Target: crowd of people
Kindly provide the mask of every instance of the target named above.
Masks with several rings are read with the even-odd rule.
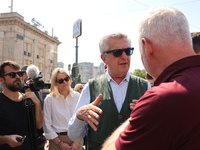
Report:
[[[175,150],[179,149],[184,150],[198,150],[200,146],[200,120],[197,118],[200,113],[200,96],[198,93],[200,70],[199,54],[200,52],[200,32],[196,32],[190,33],[188,21],[182,12],[174,8],[168,7],[160,7],[149,12],[142,20],[138,29],[138,35],[139,47],[142,61],[146,71],[146,80],[129,73],[131,59],[134,49],[131,45],[131,41],[125,34],[118,32],[109,34],[103,37],[99,43],[100,56],[105,65],[105,73],[97,78],[91,79],[84,85],[78,84],[72,89],[72,80],[69,74],[62,68],[55,68],[52,73],[51,78],[51,82],[50,93],[43,99],[39,90],[34,92],[31,88],[33,81],[27,74],[27,66],[20,67],[16,62],[8,60],[1,63],[0,68],[0,81],[5,89],[0,94],[0,149],[5,150],[44,150],[44,145],[48,141],[48,150],[80,150],[84,149],[91,150],[111,150],[115,149],[120,150],[171,149]]]

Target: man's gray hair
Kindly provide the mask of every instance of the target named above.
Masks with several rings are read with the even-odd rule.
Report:
[[[157,44],[162,45],[165,47],[169,47],[170,43],[175,42],[179,43],[183,45],[189,42],[192,45],[191,35],[189,29],[189,25],[187,20],[184,14],[178,10],[174,8],[168,7],[160,7],[148,13],[148,15],[144,18],[140,24],[138,32],[139,38],[138,36],[139,44],[142,48],[142,38],[145,38]]]
[[[105,36],[100,40],[99,45],[100,53],[102,54],[107,51],[108,51],[110,47],[109,48],[108,41],[111,39],[126,39],[127,41],[127,46],[130,47],[131,47],[131,41],[132,40],[128,39],[127,35],[117,32],[116,33],[112,33]]]

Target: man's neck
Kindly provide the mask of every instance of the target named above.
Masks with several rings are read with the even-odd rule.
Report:
[[[2,93],[7,97],[12,100],[18,102],[22,100],[22,96],[20,92],[18,91],[11,91],[7,89],[5,89]]]
[[[120,84],[124,78],[125,77],[112,77],[113,80],[118,84]]]
[[[112,79],[118,84],[120,84],[124,78],[125,78],[127,74],[123,75],[117,76],[110,74],[109,74]]]

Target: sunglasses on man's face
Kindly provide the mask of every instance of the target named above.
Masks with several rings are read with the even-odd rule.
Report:
[[[112,52],[114,57],[120,57],[124,51],[128,57],[129,56],[133,54],[133,52],[134,48],[127,48],[125,49],[117,49],[104,52],[104,54],[109,53],[111,53]]]
[[[12,78],[15,78],[17,73],[19,77],[22,77],[23,76],[23,72],[21,71],[18,72],[11,72],[3,75],[2,77],[8,75]]]
[[[62,84],[65,80],[66,82],[69,81],[70,77],[67,77],[63,79],[59,79],[57,82],[60,84]]]

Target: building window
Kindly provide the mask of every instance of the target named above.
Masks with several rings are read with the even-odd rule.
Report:
[[[31,65],[32,64],[32,60],[29,60],[29,63],[27,64]]]
[[[24,65],[28,65],[27,59],[24,60]]]
[[[49,66],[48,68],[48,72],[51,73],[52,73],[53,69],[52,70],[52,66]]]
[[[38,61],[37,64],[38,69],[40,64]]]
[[[44,49],[41,49],[41,55],[43,58],[44,54]]]
[[[44,67],[44,66],[41,62],[40,64],[40,71],[43,72],[44,70],[43,71]]]
[[[43,64],[39,62],[37,62],[37,66],[39,69],[39,71],[43,72],[44,70],[44,64]]]
[[[28,43],[26,43],[25,46],[25,51],[32,53],[32,45]]]
[[[24,59],[24,65],[31,65],[32,64],[32,60]]]
[[[39,48],[37,46],[36,50],[36,54],[39,55]]]
[[[44,57],[44,49],[39,48],[38,47],[36,51],[37,57]]]
[[[32,45],[27,43],[25,43],[25,50],[24,54],[29,56],[30,58],[32,55]]]

